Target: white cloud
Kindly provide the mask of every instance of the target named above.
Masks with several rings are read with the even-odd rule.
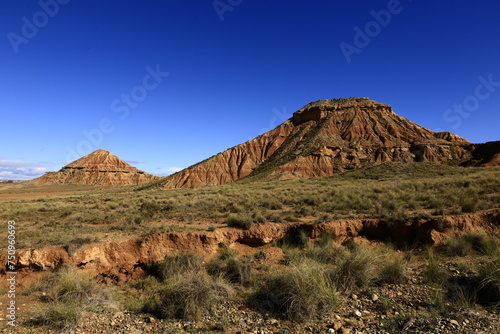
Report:
[[[38,164],[26,162],[18,161],[12,161],[0,159],[0,180],[29,180],[40,176],[49,170],[48,169]]]
[[[183,170],[185,168],[177,167],[167,167],[165,168],[156,168],[157,172],[155,172],[152,174],[159,176],[166,176],[179,171]]]

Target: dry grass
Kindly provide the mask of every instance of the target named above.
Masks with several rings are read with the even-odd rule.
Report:
[[[332,311],[339,303],[337,288],[332,280],[324,266],[312,261],[304,261],[297,265],[294,265],[286,269],[274,271],[263,277],[260,281],[253,301],[257,308],[263,311],[277,314],[289,319],[298,321],[318,317]]]
[[[231,287],[219,277],[215,279],[203,272],[194,273],[193,272],[171,278],[165,281],[155,289],[149,291],[141,309],[144,312],[152,314],[160,318],[180,318],[188,320],[198,320],[219,302],[230,299],[233,293]]]
[[[252,272],[252,267],[250,263],[240,258],[235,251],[231,250],[227,248],[223,248],[220,255],[205,265],[209,274],[216,277],[221,276],[231,282],[236,283],[245,284],[249,282],[251,278]]]
[[[105,297],[102,290],[98,289],[93,281],[82,277],[73,267],[66,267],[55,272],[46,274],[22,293],[28,295],[36,294],[40,300],[44,305],[31,315],[25,322],[30,326],[45,326],[61,330],[63,329],[67,330],[76,326],[85,308],[91,305],[94,306]]]
[[[132,187],[121,187],[47,197],[9,198],[0,200],[0,218],[4,220],[14,219],[23,225],[23,238],[19,240],[19,247],[40,247],[57,244],[67,245],[75,249],[85,242],[91,242],[105,235],[145,235],[168,230],[168,222],[186,222],[185,226],[197,219],[244,228],[265,222],[290,222],[302,220],[312,216],[318,219],[326,216],[330,219],[343,218],[370,217],[398,220],[415,217],[439,217],[445,214],[455,214],[491,208],[500,207],[500,168],[455,168],[424,163],[413,164],[388,164],[321,178],[283,181],[262,181],[250,183],[244,180],[229,185],[195,189],[183,189],[169,190],[153,189],[134,191]],[[41,228],[48,233],[38,233]]]

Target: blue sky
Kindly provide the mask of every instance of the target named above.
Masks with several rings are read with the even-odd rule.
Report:
[[[492,0],[463,1],[394,0],[338,1],[251,1],[247,0],[165,1],[26,0],[2,2],[0,14],[0,116],[0,179],[29,179],[48,171],[56,170],[78,157],[99,148],[108,150],[142,170],[163,175],[188,166],[267,131],[284,121],[295,111],[311,101],[343,97],[367,97],[393,106],[395,112],[433,130],[454,132],[474,142],[499,140],[500,72],[500,3]]]

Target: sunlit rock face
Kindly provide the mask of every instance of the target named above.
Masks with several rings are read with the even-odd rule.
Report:
[[[138,184],[158,179],[159,177],[146,173],[134,167],[107,151],[100,149],[73,162],[65,166],[56,172],[49,172],[38,178],[31,181],[35,184],[60,184],[83,185],[100,185],[102,186]]]

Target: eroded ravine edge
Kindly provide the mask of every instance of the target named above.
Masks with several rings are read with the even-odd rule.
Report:
[[[500,210],[488,210],[469,214],[447,216],[440,218],[416,219],[399,222],[375,219],[346,219],[320,223],[275,223],[261,224],[247,230],[226,227],[211,231],[187,232],[170,232],[134,238],[122,241],[88,244],[72,253],[68,252],[67,247],[61,246],[54,246],[41,249],[24,249],[18,251],[17,267],[20,272],[36,272],[52,270],[65,265],[73,265],[90,275],[97,276],[101,281],[121,283],[144,276],[145,268],[169,255],[173,255],[187,251],[195,251],[207,260],[216,255],[221,247],[231,247],[236,249],[242,245],[257,249],[269,247],[287,237],[294,237],[301,231],[313,240],[324,234],[329,234],[339,243],[358,237],[362,237],[372,240],[389,240],[394,243],[411,245],[417,243],[421,243],[438,245],[443,243],[448,236],[467,232],[491,232],[500,225]],[[5,253],[0,255],[3,263],[7,263]],[[3,267],[1,274],[6,274]]]

